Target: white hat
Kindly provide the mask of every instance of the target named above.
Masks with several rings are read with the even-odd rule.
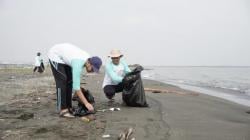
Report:
[[[124,55],[119,51],[121,50],[112,50],[108,56],[109,57],[122,57]]]

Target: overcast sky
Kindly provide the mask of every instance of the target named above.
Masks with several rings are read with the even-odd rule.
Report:
[[[78,46],[87,51],[92,55],[99,55],[105,60],[111,49],[116,48],[121,50],[129,64],[138,63],[144,65],[250,65],[250,0],[0,0],[0,62],[19,63],[32,63],[37,51],[41,51],[45,60],[46,58],[46,53],[51,46],[58,43],[69,42]]]

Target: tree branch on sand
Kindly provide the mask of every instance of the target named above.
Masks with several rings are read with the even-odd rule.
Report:
[[[144,88],[145,91],[148,91],[154,93],[171,93],[181,95],[192,95],[196,96],[200,94],[198,93],[194,93],[196,92],[189,93],[177,91],[164,89],[149,88]]]

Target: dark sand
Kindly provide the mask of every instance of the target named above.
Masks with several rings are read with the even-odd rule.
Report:
[[[138,140],[158,140],[162,139],[179,140],[250,140],[250,114],[246,113],[250,108],[221,99],[201,94],[196,95],[189,91],[184,90],[174,86],[161,83],[156,81],[144,80],[144,86],[148,88],[157,88],[180,92],[184,94],[168,93],[155,93],[147,92],[147,98],[150,108],[135,108],[127,107],[122,104],[121,94],[117,94],[113,103],[108,102],[103,93],[101,87],[103,78],[103,74],[95,75],[89,75],[83,79],[82,83],[88,83],[81,85],[91,91],[95,97],[97,110],[108,109],[111,107],[119,107],[121,111],[108,111],[96,113],[96,120],[88,123],[83,121],[79,118],[71,119],[59,118],[56,111],[55,98],[55,88],[54,81],[49,68],[45,73],[41,74],[32,75],[32,69],[13,68],[11,69],[1,69],[0,72],[0,128],[0,139],[77,139],[86,140],[117,139],[118,135],[125,129],[132,126],[135,130],[133,136]],[[106,134],[110,134],[111,138],[101,138]]]

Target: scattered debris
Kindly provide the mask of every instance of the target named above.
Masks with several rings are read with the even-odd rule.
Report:
[[[32,113],[25,113],[16,118],[19,119],[24,120],[28,120],[34,118],[34,114]]]
[[[102,138],[108,138],[112,137],[108,134],[104,135],[102,135]]]
[[[90,122],[91,121],[96,120],[96,118],[94,114],[90,114],[85,116],[80,117],[82,121],[86,122]]]
[[[108,110],[113,111],[120,111],[122,109],[118,108],[111,108]]]
[[[85,122],[90,122],[90,119],[84,116],[85,117],[81,117],[81,120]]]
[[[6,139],[7,137],[14,136],[20,136],[21,134],[25,134],[29,133],[24,131],[18,130],[7,130],[3,132],[4,136],[0,138],[2,139]]]
[[[9,79],[12,80],[16,79],[16,77],[14,76],[10,76]]]
[[[108,108],[110,109],[105,109],[97,110],[97,112],[101,112],[112,111],[120,111],[122,109],[118,108]]]
[[[96,127],[95,125],[96,129],[104,129],[105,127],[105,123],[98,121],[96,121]]]
[[[134,129],[131,127],[130,127],[121,133],[120,134],[118,138],[118,140],[135,140],[134,136],[132,139],[131,136],[133,133]]]
[[[196,92],[189,93],[176,91],[163,89],[148,88],[144,88],[145,91],[149,91],[153,93],[172,93],[180,95],[192,95],[196,96],[200,94],[198,93],[194,93]]]
[[[40,128],[36,130],[35,133],[38,134],[50,132],[49,131],[47,128]]]

